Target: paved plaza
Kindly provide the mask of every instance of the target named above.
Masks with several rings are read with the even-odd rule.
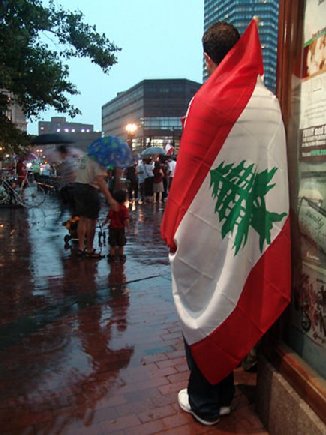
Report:
[[[186,386],[188,375],[181,333],[171,294],[171,280],[166,248],[160,238],[159,229],[163,208],[156,205],[130,205],[131,221],[126,250],[127,260],[125,264],[76,257],[73,247],[65,245],[64,240],[67,230],[60,222],[56,223],[58,205],[55,198],[48,196],[42,206],[34,210],[0,208],[0,266],[1,288],[0,313],[0,434],[69,434],[74,435],[95,434],[130,435],[145,434],[267,434],[254,410],[255,374],[244,372],[240,367],[236,372],[236,388],[235,408],[231,415],[223,417],[218,425],[208,428],[200,425],[189,415],[179,409],[176,399],[178,391]],[[106,238],[98,238],[100,227],[95,242],[105,255],[108,249]],[[105,206],[99,224],[107,211]]]

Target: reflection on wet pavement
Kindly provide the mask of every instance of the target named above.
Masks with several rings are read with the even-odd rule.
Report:
[[[241,384],[237,390],[235,402],[236,410],[229,416],[222,419],[216,429],[200,427],[189,414],[181,411],[176,403],[177,392],[187,384],[188,374],[181,334],[172,299],[170,272],[167,257],[167,250],[160,238],[159,227],[163,211],[159,206],[130,204],[131,223],[126,250],[127,260],[125,264],[117,263],[109,265],[106,259],[98,260],[77,258],[73,246],[65,246],[66,228],[57,219],[57,201],[49,196],[40,209],[0,209],[0,277],[1,287],[0,310],[0,435],[15,434],[127,435],[163,433],[171,434],[224,433],[266,433],[253,410],[255,375],[236,371],[236,381]],[[107,255],[107,237],[96,240],[103,253]],[[107,210],[104,206],[100,224]]]
[[[167,251],[160,239],[159,228],[162,211],[151,206],[138,206],[131,210],[131,223],[126,250],[127,264],[116,263],[109,265],[105,259],[100,261],[77,258],[72,248],[65,249],[63,240],[68,230],[60,223],[55,223],[57,205],[55,199],[48,197],[41,209],[0,209],[0,238],[1,242],[0,265],[1,290],[0,311],[0,418],[3,432],[22,433],[25,428],[38,433],[61,433],[91,425],[101,420],[98,411],[109,405],[113,398],[118,396],[132,374],[127,370],[143,366],[142,357],[176,349],[158,339],[164,325],[174,327],[176,320],[170,289],[170,273],[167,258]],[[106,245],[101,248],[106,255],[108,249]]]

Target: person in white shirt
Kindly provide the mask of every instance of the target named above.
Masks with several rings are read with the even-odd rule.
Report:
[[[143,160],[140,160],[138,163],[138,168],[137,172],[138,174],[138,178],[139,190],[138,188],[139,194],[139,203],[145,202],[144,201],[145,197],[144,192],[144,181],[145,177],[144,168],[144,164],[145,164]]]
[[[176,167],[176,162],[173,158],[169,158],[168,162],[169,172],[169,179],[168,190],[170,190],[174,175]]]

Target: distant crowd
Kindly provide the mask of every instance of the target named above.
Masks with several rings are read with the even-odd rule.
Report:
[[[137,201],[140,203],[164,202],[168,195],[174,177],[176,166],[176,157],[170,156],[160,156],[156,158],[150,158],[136,161],[133,166],[126,168],[124,175],[127,182],[128,199]]]

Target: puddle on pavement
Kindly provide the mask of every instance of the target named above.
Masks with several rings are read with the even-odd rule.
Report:
[[[0,420],[6,414],[6,419],[28,419],[28,415],[45,410],[51,411],[48,421],[47,433],[57,433],[77,421],[92,420],[97,406],[104,403],[112,393],[124,385],[123,377],[130,365],[140,364],[143,356],[171,350],[169,346],[157,346],[157,340],[162,324],[176,321],[172,300],[170,274],[166,248],[160,238],[159,229],[162,212],[144,208],[131,208],[132,220],[126,251],[127,263],[109,265],[106,259],[99,261],[76,258],[70,245],[65,247],[64,238],[68,231],[61,225],[53,225],[57,211],[55,199],[47,198],[43,208],[30,211],[0,209],[0,272],[2,296],[0,305]],[[66,416],[56,416],[52,411],[66,407],[69,411]],[[106,254],[108,249],[106,244],[101,247]],[[146,336],[150,346],[145,350]]]

